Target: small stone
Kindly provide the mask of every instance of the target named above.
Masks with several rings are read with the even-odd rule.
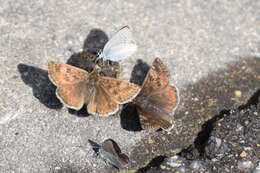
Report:
[[[154,142],[150,137],[148,140],[149,145],[150,144],[154,143]]]
[[[215,162],[219,161],[217,160],[219,159],[214,158],[210,161]]]
[[[215,138],[216,143],[216,147],[219,148],[221,146],[221,142],[222,142],[220,138]]]
[[[190,166],[192,168],[196,170],[197,170],[203,167],[201,163],[198,161],[193,161]]]
[[[244,151],[243,150],[240,154],[241,159],[242,158],[245,158],[247,155],[248,154]]]
[[[245,147],[243,148],[247,151],[253,150],[253,148],[249,147]]]
[[[179,171],[182,173],[183,173],[187,172],[185,171],[185,167],[179,167]]]
[[[244,125],[248,125],[249,123],[249,121],[247,119],[244,123],[246,124]]]
[[[166,169],[166,166],[162,165],[159,167],[162,169]]]
[[[242,92],[239,90],[235,90],[234,93],[236,97],[241,97],[242,96]]]
[[[196,96],[194,99],[195,102],[199,101],[199,100]]]
[[[167,159],[167,165],[168,165],[174,168],[174,167],[178,167],[182,166],[182,160],[178,158],[180,157],[177,156],[172,156],[174,157],[169,157],[171,158]]]
[[[250,161],[239,161],[237,167],[238,165],[238,169],[242,171],[246,171],[253,168],[254,166],[254,164]]]
[[[237,128],[236,131],[240,131],[243,130],[243,126],[241,124],[237,124]]]

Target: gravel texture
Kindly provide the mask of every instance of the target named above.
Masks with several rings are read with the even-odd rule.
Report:
[[[161,172],[167,173],[168,172],[178,172],[182,173],[189,172],[194,173],[198,172],[205,173],[212,173],[210,172],[223,173],[233,172],[240,173],[252,173],[250,172],[259,173],[260,153],[260,89],[259,91],[249,100],[248,104],[241,106],[237,109],[230,110],[215,116],[215,118],[205,124],[207,128],[200,132],[195,144],[184,150],[180,153],[178,155],[161,160],[161,164],[159,167],[157,162],[157,166],[152,166],[151,164],[147,167],[139,170],[139,172],[147,172],[151,173],[156,172],[160,173]],[[209,137],[202,139],[200,135],[210,132]],[[203,146],[203,142],[207,144]]]

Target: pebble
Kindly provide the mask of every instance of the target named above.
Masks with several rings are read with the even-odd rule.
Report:
[[[247,155],[248,154],[244,151],[243,150],[240,154],[241,159],[242,158],[245,158]]]
[[[221,146],[221,142],[222,142],[220,138],[215,138],[216,143],[216,147],[219,148]]]
[[[172,167],[179,167],[183,165],[181,158],[180,160],[178,156],[174,156],[168,159],[167,160],[167,164]]]
[[[236,97],[241,97],[242,96],[242,92],[239,90],[235,90],[234,93]]]
[[[192,162],[190,166],[192,168],[197,170],[203,167],[200,161],[195,160],[195,161]]]
[[[240,124],[238,124],[237,127],[236,131],[240,131],[243,130],[243,126]]]
[[[238,161],[238,165],[237,165],[239,170],[244,171],[246,171],[254,167],[254,164],[250,161]]]

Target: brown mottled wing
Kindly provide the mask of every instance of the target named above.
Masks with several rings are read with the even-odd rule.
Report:
[[[57,88],[56,93],[57,96],[63,104],[67,107],[77,110],[81,109],[84,104],[85,94],[84,95],[85,88],[86,88],[84,83],[80,83],[69,85],[64,85]]]
[[[49,62],[48,65],[48,74],[50,79],[56,86],[67,85],[75,84],[81,82],[87,78],[88,74],[89,73],[79,68],[66,64],[54,62]]]
[[[66,105],[67,107],[78,110],[84,105],[85,93],[86,88],[85,81],[88,75],[89,74],[85,71],[76,67],[66,64],[53,62],[49,62],[48,65],[48,72],[50,80],[57,86],[56,94],[60,101]]]
[[[129,160],[128,156],[126,154],[122,153],[121,154],[121,150],[117,143],[113,140],[112,139],[108,139],[104,141],[102,145],[102,148],[108,152],[112,154],[116,157],[117,157],[121,164],[124,165],[128,164]]]
[[[116,156],[121,153],[121,150],[117,144],[113,139],[106,139],[102,144],[102,148],[108,152],[109,152]]]
[[[169,84],[169,74],[166,68],[160,59],[156,58],[153,63],[153,65],[149,71],[144,81],[143,86],[141,90],[139,95],[136,97],[135,102],[138,106],[138,111],[141,125],[143,129],[157,129],[162,128],[166,130],[172,127],[171,120],[171,114],[176,107],[178,103],[178,94],[176,88]]]
[[[139,95],[142,96],[147,96],[151,94],[152,92],[157,91],[164,88],[165,87],[169,84],[169,75],[168,71],[166,67],[159,58],[156,58],[153,63],[152,67],[149,70],[146,76],[142,86],[142,90],[141,90]]]
[[[166,85],[168,86],[164,88],[163,89],[158,91],[159,92],[155,92],[150,95],[146,97],[147,101],[155,107],[159,109],[164,112],[169,114],[173,112],[174,108],[176,108],[177,107],[179,98],[178,97],[178,92],[176,88],[170,85]]]
[[[136,97],[140,90],[140,87],[137,85],[129,82],[125,80],[122,80],[114,78],[102,76],[100,76],[100,85],[115,102],[119,104],[123,104],[131,101]]]
[[[171,129],[172,126],[171,119],[170,115],[166,114],[160,114],[160,115],[153,113],[155,112],[150,112],[138,107],[139,108],[137,108],[140,120],[141,127],[146,130],[156,130],[160,128],[164,128],[162,129],[167,130]]]
[[[114,101],[111,98],[102,87],[98,86],[95,89],[93,94],[89,102],[87,107],[88,113],[95,115],[104,116],[112,115],[112,114],[116,113],[119,109],[119,105]]]

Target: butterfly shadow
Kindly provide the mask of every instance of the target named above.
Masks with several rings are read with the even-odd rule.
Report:
[[[141,125],[139,120],[139,116],[135,105],[131,103],[126,105],[125,106],[120,115],[120,119],[121,127],[126,130],[131,131],[140,131],[142,130]],[[135,65],[131,74],[130,82],[133,83],[137,84],[141,86],[150,67],[149,65],[140,59],[138,59]]]
[[[43,104],[47,107],[51,109],[60,109],[62,108],[62,104],[56,96],[55,92],[56,90],[56,86],[52,84],[48,77],[48,72],[45,70],[32,66],[31,66],[24,64],[19,64],[18,63],[17,68],[21,76],[21,78],[24,83],[32,88],[33,95]]]

